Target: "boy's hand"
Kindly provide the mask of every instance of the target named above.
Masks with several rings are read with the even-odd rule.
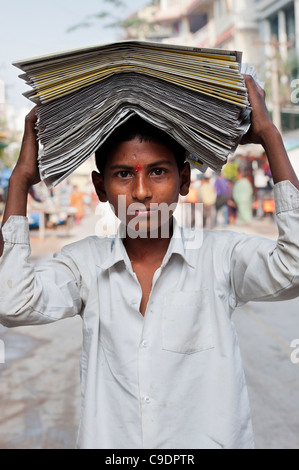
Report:
[[[242,145],[251,143],[264,145],[267,138],[275,128],[276,129],[271,119],[266,106],[265,101],[265,93],[263,89],[258,85],[252,77],[248,75],[244,75],[246,87],[247,87],[248,91],[249,100],[252,108],[251,119],[251,126],[248,131],[244,136],[241,142]]]
[[[35,124],[37,120],[36,107],[26,116],[25,124],[25,128],[21,150],[19,158],[9,181],[9,184],[5,209],[2,222],[2,228],[10,216],[26,216],[27,210],[27,203],[28,193],[32,185],[37,184],[40,180],[37,157],[38,157],[38,147],[37,134],[35,128]],[[1,257],[4,249],[4,242],[2,234],[0,230],[0,255]]]
[[[267,155],[274,183],[278,183],[284,181],[290,181],[299,190],[299,180],[291,164],[281,136],[278,130],[271,119],[265,104],[265,92],[255,81],[251,76],[244,75],[246,85],[248,90],[249,100],[252,108],[251,119],[251,126],[243,138],[240,144],[246,144],[253,143],[262,145]]]
[[[18,179],[22,184],[29,189],[31,186],[40,182],[40,177],[37,158],[38,156],[38,144],[37,135],[36,131],[35,126],[37,120],[36,107],[34,107],[26,117],[25,122],[25,127],[21,150],[19,158],[13,172],[14,179]]]

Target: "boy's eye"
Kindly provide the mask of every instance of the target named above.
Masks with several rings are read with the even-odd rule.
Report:
[[[127,178],[131,176],[130,172],[126,170],[121,170],[123,171],[119,171],[117,174],[118,177],[123,178]]]
[[[156,168],[152,170],[152,174],[155,176],[161,176],[165,174],[166,170],[162,168]]]
[[[116,171],[115,176],[119,178],[124,179],[132,178],[134,175],[131,171],[127,170],[121,170],[117,172]],[[157,168],[159,167],[152,169],[150,173],[151,176],[163,176],[166,172],[166,170],[162,168]]]

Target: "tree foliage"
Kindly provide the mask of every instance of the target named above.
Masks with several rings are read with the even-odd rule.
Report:
[[[78,29],[91,27],[95,24],[94,20],[99,21],[110,20],[109,23],[103,25],[104,28],[120,28],[124,27],[123,22],[119,16],[111,13],[108,7],[108,10],[102,11],[88,16],[81,22],[68,28],[66,31],[70,33],[75,31]],[[121,0],[103,0],[104,2],[115,10],[116,9],[118,11],[126,7],[125,3]]]

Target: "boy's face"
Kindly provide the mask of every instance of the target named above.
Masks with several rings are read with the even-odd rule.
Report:
[[[137,137],[134,140],[120,143],[109,156],[105,169],[104,178],[99,174],[93,171],[93,180],[97,194],[102,202],[108,201],[114,207],[115,213],[126,226],[134,225],[137,230],[147,233],[170,221],[174,206],[178,201],[179,195],[185,195],[189,192],[190,178],[190,169],[188,163],[179,171],[175,158],[171,150],[162,144],[154,141],[141,143]],[[161,204],[165,207],[172,208],[169,212],[163,210],[163,215],[156,209]],[[121,198],[122,204],[121,208],[119,202]]]

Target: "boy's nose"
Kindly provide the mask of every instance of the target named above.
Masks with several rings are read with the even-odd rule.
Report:
[[[152,197],[152,194],[149,182],[147,180],[146,176],[142,174],[141,170],[136,176],[135,178],[135,182],[132,195],[134,199],[141,201],[143,201]]]

